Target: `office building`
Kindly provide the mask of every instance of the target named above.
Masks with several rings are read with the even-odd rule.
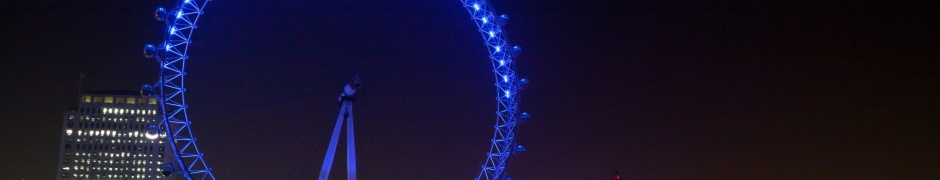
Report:
[[[160,167],[172,157],[172,151],[165,140],[166,132],[155,125],[161,121],[159,104],[156,98],[142,96],[138,91],[100,91],[81,94],[79,98],[78,107],[65,112],[63,119],[59,166],[57,175],[58,179],[159,179],[164,177],[160,172]],[[148,135],[148,126],[151,130]]]

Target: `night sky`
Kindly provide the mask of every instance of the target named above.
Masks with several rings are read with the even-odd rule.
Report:
[[[517,61],[519,74],[532,82],[522,93],[521,108],[535,117],[519,127],[518,140],[529,151],[514,158],[509,173],[517,179],[609,179],[616,169],[627,179],[940,179],[940,65],[940,26],[937,2],[875,3],[845,4],[809,2],[752,3],[516,0],[492,0],[497,11],[511,16],[506,28],[511,43],[524,47]],[[358,72],[364,81],[355,106],[359,179],[473,179],[478,174],[493,135],[495,103],[494,79],[481,36],[459,0],[382,1],[372,0],[299,1],[245,1],[217,0],[210,2],[196,29],[187,66],[187,102],[197,142],[218,179],[312,179],[317,177],[338,110],[335,101],[343,84]],[[82,91],[135,89],[157,80],[157,63],[142,56],[142,45],[162,41],[164,24],[153,19],[152,11],[159,6],[170,7],[175,1],[107,1],[5,1],[0,4],[0,95],[0,179],[54,179],[56,171],[63,112],[77,106],[79,74],[83,72]],[[332,179],[345,178],[345,159],[336,159]],[[342,143],[337,157],[345,156]]]

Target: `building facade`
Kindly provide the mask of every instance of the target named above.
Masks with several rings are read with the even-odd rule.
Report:
[[[153,131],[149,134],[147,128],[160,122],[159,104],[156,98],[141,96],[137,91],[100,91],[87,93],[80,95],[78,108],[65,112],[63,119],[59,166],[57,175],[58,179],[159,179],[163,178],[160,167],[172,157],[171,150],[165,139],[165,130]]]

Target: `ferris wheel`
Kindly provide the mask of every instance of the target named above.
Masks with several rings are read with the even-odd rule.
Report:
[[[141,90],[151,92],[158,97],[163,117],[161,123],[148,126],[148,137],[156,137],[160,133],[165,133],[174,155],[162,167],[163,175],[179,174],[188,179],[215,179],[212,169],[205,161],[202,153],[197,146],[196,139],[191,128],[192,121],[187,116],[187,105],[185,101],[185,63],[188,59],[189,45],[199,17],[204,14],[203,10],[210,0],[179,0],[178,4],[171,9],[157,8],[154,13],[155,18],[166,23],[167,27],[164,41],[155,45],[149,44],[144,46],[144,56],[157,60],[161,70],[157,81],[153,86],[145,85]],[[469,13],[483,37],[496,80],[497,104],[495,129],[491,145],[476,180],[500,180],[507,179],[506,171],[511,157],[515,154],[526,150],[515,142],[517,120],[527,119],[530,115],[519,111],[519,90],[529,82],[525,79],[517,76],[514,58],[522,49],[518,46],[511,46],[503,27],[508,20],[508,15],[498,15],[491,4],[486,0],[461,0],[461,4]]]

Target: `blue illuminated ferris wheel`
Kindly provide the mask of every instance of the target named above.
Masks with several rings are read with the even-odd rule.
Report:
[[[184,77],[186,76],[185,65],[193,31],[200,16],[204,13],[203,9],[210,0],[180,0],[177,6],[171,9],[158,8],[154,14],[157,20],[166,22],[167,27],[164,41],[156,45],[146,45],[144,49],[145,57],[157,59],[161,70],[159,78],[152,88],[145,85],[145,89],[151,88],[160,101],[163,117],[162,123],[154,125],[159,127],[148,128],[148,133],[154,134],[162,128],[173,151],[172,162],[166,162],[162,168],[165,175],[173,173],[179,174],[188,179],[215,179],[211,168],[203,159],[204,154],[198,149],[195,138],[190,127],[192,121],[188,118],[185,97]],[[491,4],[486,0],[461,0],[462,4],[468,11],[483,37],[495,75],[497,96],[497,110],[494,136],[491,140],[492,144],[481,167],[477,180],[502,180],[507,178],[506,172],[511,156],[525,150],[521,145],[517,145],[515,139],[517,120],[528,118],[528,113],[519,113],[519,89],[527,83],[526,79],[518,78],[514,58],[522,49],[518,46],[511,46],[508,37],[501,27],[509,20],[507,15],[497,15]]]

